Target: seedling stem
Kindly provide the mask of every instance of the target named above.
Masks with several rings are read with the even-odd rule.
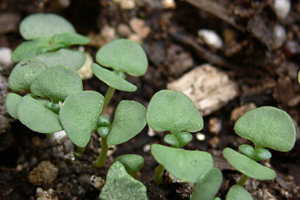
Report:
[[[163,183],[163,181],[162,174],[165,168],[160,164],[159,164],[155,170],[154,173],[155,182],[159,185]]]
[[[95,161],[93,165],[94,167],[99,168],[103,166],[105,162],[107,156],[108,148],[107,141],[107,137],[105,138],[101,137],[102,143],[101,153],[100,154],[96,161]]]

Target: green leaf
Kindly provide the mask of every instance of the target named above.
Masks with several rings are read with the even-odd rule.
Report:
[[[113,68],[116,72],[125,72],[133,76],[140,76],[144,75],[147,69],[148,65],[148,61],[145,53],[142,47],[137,43],[133,41],[126,39],[119,39],[111,42],[105,45],[97,52],[96,57],[96,61],[100,64],[105,67]]]
[[[39,96],[46,97],[53,99],[54,102],[58,102],[59,100],[63,100],[70,95],[80,92],[83,90],[82,80],[77,72],[71,69],[59,65],[52,67],[48,68],[41,73],[36,77],[32,83],[30,88],[32,92],[33,93]]]
[[[179,142],[177,138],[172,134],[167,134],[166,136],[165,134],[164,141],[164,142],[171,145],[175,147],[179,147]]]
[[[9,77],[9,86],[12,90],[19,91],[26,89],[29,89],[31,85],[33,80],[43,71],[47,68],[45,64],[41,61],[37,59],[33,58],[34,59],[27,59],[18,63],[14,68],[11,73]]]
[[[106,142],[110,145],[117,145],[125,142],[137,135],[144,128],[146,124],[146,109],[142,104],[132,101],[126,100],[122,100],[124,101],[121,101],[116,109],[115,114],[114,120],[111,126],[111,131]]]
[[[246,113],[236,121],[234,128],[235,132],[240,136],[254,142],[256,149],[261,148],[270,148],[275,150],[280,151],[286,152],[291,150],[295,144],[296,138],[296,131],[295,126],[292,119],[285,111],[269,106],[265,106],[252,110]]]
[[[299,70],[298,77],[298,83],[300,83],[300,72]]]
[[[75,33],[75,30],[72,24],[62,17],[59,16],[55,14],[51,14],[37,13],[38,14],[33,14],[28,16],[20,22],[20,32],[23,38],[27,40],[30,40],[35,39],[39,37],[44,37],[48,39],[49,39],[54,35],[64,33]]]
[[[100,115],[98,118],[97,122],[97,126],[100,127],[110,127],[111,125],[110,121],[108,117],[104,115]]]
[[[78,146],[82,147],[86,146],[90,139],[91,133],[97,126],[97,119],[101,112],[103,107],[104,97],[100,93],[92,91],[84,91],[68,96],[65,100],[60,110],[59,116],[62,125],[68,136],[73,143]]]
[[[25,125],[32,130],[41,133],[51,133],[59,131],[63,130],[62,129],[59,119],[58,115],[46,108],[40,103],[29,95],[25,95],[22,99],[18,107],[17,115],[19,120]]]
[[[192,139],[193,137],[191,133],[187,132],[181,132],[175,136],[177,137],[177,138],[179,142],[179,147],[182,147],[189,143]]]
[[[218,191],[221,185],[223,180],[222,176],[222,172],[217,168],[212,168],[204,172],[204,173],[198,180],[192,194],[191,200],[214,200],[214,198]]]
[[[101,200],[121,200],[119,199],[126,200],[147,200],[147,190],[145,186],[140,182],[136,180],[126,172],[125,168],[120,162],[116,161],[110,168],[107,175],[106,183],[102,189],[99,197],[100,199]]]
[[[61,34],[57,34],[53,36],[50,40],[50,44],[52,44],[54,49],[58,49],[68,47],[72,45],[84,45],[89,43],[90,41],[90,39],[86,37],[76,33],[63,33]]]
[[[254,178],[260,180],[269,180],[273,179],[277,176],[276,175],[275,171],[260,164],[244,155],[237,152],[229,148],[226,148],[223,150],[223,154],[226,160],[234,167],[239,171],[252,178]]]
[[[5,105],[6,103],[6,108],[10,116],[14,118],[14,119],[18,119],[17,113],[18,107],[22,99],[22,96],[19,95],[14,93],[9,93],[6,98]]]
[[[44,53],[39,55],[35,57],[43,62],[49,67],[60,65],[67,67],[76,71],[80,69],[84,64],[86,59],[86,56],[84,52],[67,49],[60,49],[60,50],[53,52]]]
[[[131,173],[135,173],[139,171],[143,166],[144,164],[144,160],[142,156],[134,154],[127,154],[120,156],[115,159],[115,161],[118,161],[123,164],[127,171],[127,172]]]
[[[103,82],[107,84],[109,86],[118,90],[123,91],[133,92],[137,90],[137,87],[119,76],[113,71],[108,70],[102,67],[97,64],[93,63],[91,66],[91,68],[95,76]]]
[[[229,191],[226,197],[226,200],[253,200],[253,199],[250,193],[243,187],[239,185],[234,185]]]
[[[266,149],[257,149],[255,152],[255,154],[253,158],[253,160],[258,161],[263,161],[271,158],[272,156],[272,154]]]
[[[250,158],[252,158],[254,156],[255,152],[254,148],[252,146],[245,144],[241,145],[239,147],[240,152]]]
[[[149,125],[153,130],[161,132],[164,131],[170,131],[175,134],[177,134],[184,131],[189,132],[195,132],[201,130],[203,127],[203,119],[200,113],[193,102],[188,96],[183,93],[179,91],[169,90],[161,90],[154,95],[151,100],[148,107],[147,112],[147,121]]]
[[[151,147],[151,151],[156,161],[159,163],[176,178],[180,180],[192,183],[196,183],[199,178],[204,172],[213,167],[213,161],[212,157],[209,153],[200,151],[193,151],[176,148],[163,146],[164,145],[154,144]]]
[[[17,62],[25,59],[32,58],[33,58],[38,55],[44,53],[53,49],[54,48],[50,47],[46,38],[36,38],[35,40],[31,41],[24,42],[22,43],[17,47],[13,53],[12,57],[12,61]]]
[[[105,138],[109,135],[110,131],[110,128],[109,127],[101,126],[103,127],[99,127],[98,126],[97,131],[100,137]]]

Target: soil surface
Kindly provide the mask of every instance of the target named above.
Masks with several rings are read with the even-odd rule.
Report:
[[[126,37],[140,42],[145,50],[149,61],[149,68],[143,78],[128,77],[128,80],[139,87],[135,93],[116,92],[106,113],[113,117],[113,110],[122,99],[136,100],[146,106],[155,92],[167,88],[167,84],[177,79],[202,64],[209,63],[226,74],[237,84],[237,96],[228,100],[219,108],[204,117],[205,126],[201,132],[205,139],[199,139],[196,132],[192,141],[185,149],[209,151],[213,156],[215,164],[223,172],[223,183],[217,195],[224,200],[229,189],[240,178],[240,173],[230,166],[222,155],[222,151],[226,146],[236,150],[239,145],[250,142],[240,138],[233,132],[234,118],[232,111],[243,106],[274,106],[284,110],[292,116],[297,129],[297,138],[299,142],[299,113],[300,90],[298,80],[300,45],[300,1],[291,1],[291,8],[286,17],[276,13],[272,0],[249,1],[245,0],[215,0],[211,1],[205,0],[166,1],[160,0],[136,0],[128,4],[107,0],[72,0],[68,1],[56,0],[1,0],[0,5],[0,46],[14,50],[23,40],[18,31],[19,22],[29,14],[40,12],[55,13],[64,17],[72,23],[78,32],[91,38],[91,43],[83,48],[94,57],[100,47],[117,37]],[[94,132],[84,154],[75,153],[75,147],[68,138],[57,139],[33,132],[17,121],[10,118],[5,109],[5,97],[9,91],[7,79],[15,63],[4,62],[2,57],[0,65],[0,157],[0,199],[22,200],[35,199],[98,199],[108,169],[116,156],[130,153],[144,156],[145,163],[137,178],[147,186],[149,199],[163,199],[170,200],[189,199],[194,186],[190,184],[175,181],[165,174],[165,183],[161,186],[153,185],[153,171],[157,164],[149,150],[150,145],[156,143],[165,144],[163,140],[165,133],[152,133],[147,127],[137,136],[125,143],[111,148],[105,166],[97,170],[91,165],[101,151],[98,135]],[[290,152],[284,153],[272,151],[273,156],[271,160],[264,163],[276,171],[277,177],[270,181],[249,180],[244,186],[256,200],[269,199],[286,199],[295,200],[300,198],[300,146],[298,142]],[[223,44],[217,47],[209,43],[205,36],[200,37],[197,32],[204,29],[212,30],[222,38]],[[95,78],[84,81],[84,88],[105,94],[107,86]],[[174,2],[169,8],[163,2]],[[284,31],[286,37],[280,37]]]

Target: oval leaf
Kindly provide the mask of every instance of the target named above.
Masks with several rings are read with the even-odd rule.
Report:
[[[68,136],[73,143],[78,146],[82,147],[86,146],[90,139],[91,133],[97,126],[97,119],[101,112],[103,106],[104,98],[100,93],[92,91],[84,91],[68,96],[65,100],[60,110],[59,116],[62,125]]]
[[[271,169],[260,164],[244,155],[237,152],[229,148],[226,148],[223,150],[223,154],[226,160],[234,167],[239,171],[243,173],[252,178],[254,178],[260,180],[270,180],[275,178],[276,176],[276,172]]]
[[[109,86],[118,90],[122,91],[133,92],[137,90],[137,87],[119,76],[113,71],[110,71],[94,63],[91,66],[91,68],[95,76],[99,79],[105,83]]]
[[[196,183],[198,179],[204,172],[213,167],[213,161],[212,157],[209,153],[200,151],[193,151],[176,148],[163,146],[164,145],[154,144],[151,147],[151,151],[153,155],[157,162],[164,166],[164,168],[172,174],[176,178],[180,180],[192,183]]]
[[[43,62],[49,67],[55,66],[57,65],[61,65],[74,70],[76,71],[80,69],[83,66],[86,59],[85,53],[84,52],[67,49],[61,49],[59,50],[54,52],[50,52],[42,54],[39,55],[35,57]]]
[[[253,200],[253,199],[250,193],[243,187],[239,185],[234,185],[229,191],[226,197],[226,200]]]
[[[236,121],[234,128],[235,132],[240,136],[254,142],[256,148],[270,148],[279,151],[285,152],[290,151],[293,147],[295,143],[296,139],[296,131],[295,126],[292,119],[285,111],[269,106],[265,106],[250,111],[246,113]]]
[[[146,124],[146,109],[142,104],[132,101],[126,100],[122,100],[119,104],[115,112],[115,115],[114,120],[111,127],[111,131],[109,135],[108,136],[107,143],[110,145],[117,145],[125,142],[137,135],[144,128]]]
[[[143,166],[144,164],[144,160],[142,156],[134,154],[127,154],[120,156],[115,159],[115,161],[117,161],[121,162],[129,173],[135,173],[140,170]]]
[[[59,65],[52,67],[48,68],[41,73],[36,77],[32,83],[30,88],[32,92],[36,95],[53,99],[54,102],[59,102],[57,101],[63,100],[70,95],[77,93],[83,90],[82,80],[77,72],[71,69]]]
[[[172,134],[167,134],[166,136],[165,134],[164,141],[164,142],[171,145],[175,147],[179,147],[179,142],[177,138]]]
[[[38,14],[33,14],[28,16],[20,22],[20,32],[23,38],[27,40],[30,40],[35,39],[39,37],[44,37],[48,39],[49,39],[54,35],[64,33],[75,33],[75,30],[72,24],[62,17],[59,16],[55,14],[51,14],[37,13]]]
[[[125,168],[120,162],[116,161],[110,168],[107,175],[106,183],[102,189],[99,197],[100,199],[101,200],[111,200],[115,199],[115,200],[119,199],[126,200],[147,200],[147,190],[145,186],[140,182],[136,180],[126,172]]]
[[[12,90],[19,91],[26,89],[29,89],[33,80],[43,71],[47,68],[45,64],[41,61],[37,59],[33,58],[34,59],[27,59],[18,63],[14,68],[11,73],[9,77],[9,86]]]
[[[239,146],[239,151],[243,154],[250,158],[252,158],[254,156],[255,152],[254,148],[252,146],[245,144]]]
[[[199,179],[196,184],[196,185],[192,194],[191,200],[214,200],[214,198],[218,191],[221,185],[223,180],[222,173],[218,168],[214,168],[207,170]]]
[[[58,34],[53,36],[50,40],[50,42],[53,46],[54,49],[56,49],[68,47],[75,44],[80,45],[84,45],[90,42],[90,39],[86,37],[76,33],[61,33],[63,34]]]
[[[182,132],[176,135],[176,136],[179,142],[179,147],[182,147],[189,143],[192,139],[193,137],[191,133],[187,132]]]
[[[6,108],[10,116],[14,118],[14,119],[18,119],[17,113],[18,107],[22,99],[22,96],[19,95],[14,93],[9,93],[6,98],[5,105],[6,103]]]
[[[58,115],[46,108],[40,103],[29,95],[25,95],[22,99],[18,107],[17,115],[19,120],[25,125],[32,130],[41,133],[51,133],[59,131],[63,130],[62,129],[59,119]]]
[[[131,40],[125,39],[119,39],[111,42],[105,45],[98,51],[96,55],[96,59],[98,63],[105,67],[113,68],[116,72],[125,72],[131,75],[136,76],[140,76],[144,75],[147,69],[148,65],[148,61],[145,53],[142,47],[137,43]]]
[[[203,119],[199,111],[196,107],[192,100],[186,95],[180,91],[168,90],[161,90],[154,95],[151,100],[148,107],[147,112],[147,121],[149,125],[153,130],[161,132],[164,131],[170,131],[175,134],[185,131],[190,132],[195,132],[201,130],[203,127]]]

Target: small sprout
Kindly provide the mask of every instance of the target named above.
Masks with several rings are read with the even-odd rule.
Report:
[[[53,67],[48,68],[42,72],[33,80],[30,88],[33,93],[38,96],[51,98],[55,102],[62,101],[66,98],[71,95],[82,91],[83,89],[82,81],[79,75],[76,71],[67,68],[63,66],[58,65]]]
[[[253,157],[255,153],[255,151],[253,147],[249,145],[245,144],[241,145],[239,147],[240,152],[246,156],[250,158],[254,158]]]
[[[52,109],[51,108],[54,103],[52,102],[46,102],[48,103],[44,104],[44,107],[48,109]]]
[[[37,59],[33,58],[34,59],[27,59],[20,62],[15,66],[11,73],[9,77],[9,86],[12,90],[19,91],[30,88],[31,84],[36,77],[48,67],[41,61]]]
[[[254,154],[253,160],[258,161],[263,161],[271,158],[272,156],[272,155],[267,149],[259,148],[261,149],[257,149],[255,152],[255,156]]]
[[[123,155],[116,158],[115,161],[118,161],[123,164],[127,171],[132,177],[136,179],[137,173],[143,166],[144,164],[144,160],[142,156],[133,154],[125,154],[127,155]]]
[[[98,118],[97,122],[97,126],[100,127],[110,127],[111,124],[109,118],[108,117],[104,115],[100,115]]]
[[[97,119],[101,112],[104,100],[104,97],[100,93],[92,91],[84,91],[68,96],[65,100],[60,110],[59,114],[59,118],[63,127],[71,141],[76,145],[80,147],[86,146],[90,139],[91,133],[97,126]]]
[[[109,135],[110,131],[110,128],[105,126],[101,126],[103,127],[98,127],[97,130],[98,133],[101,138],[105,138]]]
[[[197,180],[196,185],[192,194],[192,196],[190,200],[213,200],[219,189],[222,183],[223,178],[222,177],[222,172],[217,168],[212,168],[203,173],[203,175]]]
[[[226,197],[226,200],[253,200],[253,199],[250,193],[243,187],[239,185],[234,185],[229,191]]]
[[[129,140],[138,134],[146,125],[146,108],[142,105],[139,103],[132,101],[126,100],[122,100],[124,101],[121,101],[116,109],[115,114],[114,120],[111,126],[111,131],[107,139],[107,143],[110,145],[117,145],[125,142]]]
[[[182,132],[176,135],[176,136],[179,142],[179,147],[183,147],[191,141],[193,137],[191,133],[187,132]]]
[[[209,153],[200,151],[191,151],[177,148],[162,146],[164,145],[155,144],[151,146],[151,151],[156,161],[159,163],[167,170],[176,178],[180,180],[192,183],[196,183],[197,181],[204,172],[213,167],[213,161],[212,157]]]
[[[53,112],[58,113],[60,109],[60,105],[58,103],[54,103],[50,106],[52,107],[50,108]]]
[[[109,169],[106,180],[106,183],[102,189],[99,198],[101,200],[119,199],[126,200],[130,200],[134,199],[141,200],[147,200],[147,188],[140,182],[136,180],[131,176],[127,173],[125,168],[120,162],[116,161]]]
[[[167,134],[164,138],[164,142],[171,145],[175,147],[179,147],[179,142],[177,138],[172,134]]]

